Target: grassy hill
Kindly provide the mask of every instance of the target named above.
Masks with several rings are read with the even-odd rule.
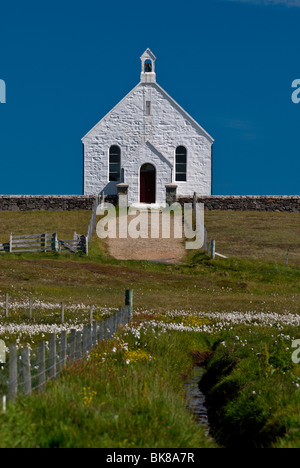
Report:
[[[248,211],[250,212],[226,211],[205,211],[205,220],[208,230],[209,236],[211,236],[217,241],[217,250],[227,255],[242,258],[258,259],[285,264],[287,248],[290,248],[289,257],[289,264],[293,266],[300,266],[300,213],[268,212]]]

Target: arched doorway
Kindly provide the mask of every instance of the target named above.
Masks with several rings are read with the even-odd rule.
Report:
[[[155,203],[156,199],[156,171],[154,166],[150,163],[146,163],[141,166],[140,173],[140,203]]]

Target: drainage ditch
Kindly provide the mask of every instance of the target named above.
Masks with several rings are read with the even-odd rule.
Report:
[[[205,403],[205,398],[204,394],[200,390],[199,383],[205,371],[203,368],[197,366],[193,368],[191,375],[187,379],[184,384],[186,394],[187,406],[188,410],[194,415],[195,419],[200,426],[204,428],[206,435],[209,435],[210,430],[209,425],[207,409]]]

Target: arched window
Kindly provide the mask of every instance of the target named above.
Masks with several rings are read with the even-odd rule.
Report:
[[[121,151],[119,147],[120,146],[114,145],[110,147],[109,154],[109,181],[120,181],[121,163]]]
[[[185,147],[183,146],[179,146],[176,148],[175,163],[175,181],[186,181],[187,179],[187,151]]]

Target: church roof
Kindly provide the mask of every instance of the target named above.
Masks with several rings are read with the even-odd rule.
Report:
[[[154,54],[153,54],[149,48],[147,48],[145,52],[144,52],[140,58],[141,60],[149,58],[153,60],[156,60],[156,58]]]

